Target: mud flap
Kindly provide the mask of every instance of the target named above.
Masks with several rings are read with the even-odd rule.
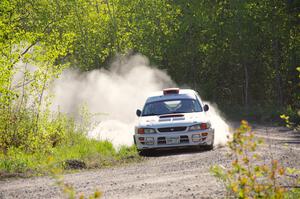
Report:
[[[135,135],[133,135],[134,145],[136,145],[136,142]]]

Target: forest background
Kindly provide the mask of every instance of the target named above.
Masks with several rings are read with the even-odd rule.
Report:
[[[284,114],[293,125],[299,123],[300,98],[299,94],[300,38],[300,2],[296,0],[213,0],[209,1],[161,0],[146,1],[136,0],[2,0],[0,4],[0,148],[2,160],[0,166],[4,171],[41,168],[40,163],[32,163],[32,157],[37,158],[41,163],[46,161],[42,157],[31,156],[36,152],[59,156],[57,162],[67,158],[87,158],[86,154],[96,151],[109,155],[114,154],[118,160],[118,152],[114,151],[110,143],[104,143],[107,152],[103,153],[103,145],[80,136],[74,136],[74,132],[85,132],[85,125],[76,123],[69,116],[43,108],[43,101],[51,102],[51,96],[46,96],[45,92],[53,80],[59,76],[65,68],[69,67],[84,71],[108,67],[116,56],[140,53],[148,57],[151,63],[169,74],[178,85],[185,85],[198,91],[204,99],[216,103],[222,112],[229,118],[234,120],[243,118],[259,122],[280,122],[280,115]],[[82,140],[93,143],[99,147],[91,148],[65,156],[64,150],[78,144],[78,150],[84,146],[79,144]],[[15,77],[20,71],[24,75],[16,81]],[[133,149],[123,149],[129,154]]]

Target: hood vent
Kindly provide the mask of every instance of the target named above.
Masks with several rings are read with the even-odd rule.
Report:
[[[182,114],[164,114],[166,115],[162,115],[158,118],[164,118],[177,117],[184,117],[184,115]]]
[[[172,121],[171,118],[161,118],[160,117],[159,122],[163,122]]]

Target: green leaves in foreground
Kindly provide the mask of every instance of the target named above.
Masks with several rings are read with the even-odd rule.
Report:
[[[238,198],[283,198],[292,194],[297,194],[298,192],[294,190],[290,191],[281,184],[287,178],[286,173],[296,172],[298,170],[290,169],[285,169],[277,160],[273,159],[268,162],[264,161],[258,152],[256,151],[261,141],[256,138],[251,130],[251,128],[246,121],[242,121],[240,127],[234,132],[232,140],[228,143],[230,150],[230,156],[233,160],[229,168],[226,168],[220,165],[213,166],[210,171],[224,183],[228,191],[229,195]]]

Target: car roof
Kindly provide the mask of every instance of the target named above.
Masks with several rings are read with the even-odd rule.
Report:
[[[165,95],[164,96],[163,91],[159,91],[152,94],[151,96],[147,98],[146,103],[149,103],[157,101],[171,100],[176,99],[192,99],[196,100],[197,98],[197,94],[194,90],[190,89],[179,89],[179,93],[177,94],[169,94]]]

